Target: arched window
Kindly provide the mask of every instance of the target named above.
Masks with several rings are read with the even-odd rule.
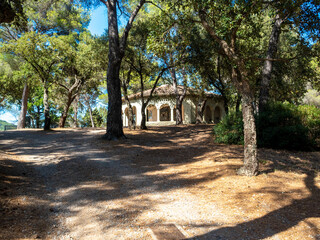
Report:
[[[153,105],[149,105],[147,108],[147,121],[150,122],[156,122],[157,120],[157,110],[155,106]]]
[[[170,106],[166,104],[167,105],[162,105],[160,108],[160,121],[170,121],[171,119],[171,113]]]

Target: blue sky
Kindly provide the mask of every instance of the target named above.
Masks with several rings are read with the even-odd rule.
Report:
[[[102,35],[107,27],[107,10],[105,6],[103,5],[102,5],[93,10],[92,11],[91,16],[91,20],[88,28],[90,32],[94,35]]]
[[[99,35],[99,36],[104,33],[105,29],[107,29],[107,10],[105,6],[100,6],[93,10],[92,9],[91,17],[91,21],[88,27],[89,31],[94,35]],[[5,111],[1,113],[0,114],[0,119],[12,123],[16,124],[19,112],[17,111]]]

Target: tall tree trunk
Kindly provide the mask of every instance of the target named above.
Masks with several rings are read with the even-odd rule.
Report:
[[[123,79],[122,84],[123,95],[128,106],[128,127],[130,130],[135,129],[135,125],[133,115],[133,108],[131,104],[129,97],[128,99],[127,88],[130,81],[131,73],[131,68],[128,72],[127,80]]]
[[[236,42],[237,32],[239,28],[235,27],[230,34],[230,44],[223,39],[218,36],[214,28],[209,25],[206,18],[207,16],[205,10],[200,10],[199,15],[200,19],[203,26],[210,35],[214,41],[220,44],[220,45],[228,59],[233,63],[232,72],[232,82],[236,87],[238,91],[242,96],[242,109],[244,125],[244,165],[238,170],[238,174],[242,175],[251,176],[255,176],[258,172],[257,146],[256,131],[255,122],[252,103],[253,103],[254,98],[252,97],[254,92],[251,88],[247,70],[246,69],[245,60],[241,56],[237,54]]]
[[[227,97],[223,96],[222,95],[224,106],[225,114],[228,114],[229,112],[229,102]]]
[[[116,3],[117,1],[113,0],[109,0],[108,9],[108,22],[109,44],[109,61],[107,73],[107,80],[108,102],[107,127],[107,132],[105,137],[110,140],[116,139],[124,137],[122,121],[121,116],[121,105],[122,107],[121,94],[120,81],[119,74],[121,62],[120,49],[119,41]]]
[[[74,112],[73,123],[73,127],[77,128],[78,126],[78,107],[79,99],[79,95],[77,95],[74,102],[73,103]]]
[[[25,83],[23,91],[21,107],[21,111],[19,117],[17,127],[17,129],[21,129],[25,128],[26,122],[27,104],[28,102],[29,88],[27,83]]]
[[[218,55],[217,60],[217,66],[218,80],[220,83],[221,87],[220,92],[222,96],[224,102],[224,106],[225,112],[227,115],[229,111],[229,101],[227,97],[225,92],[226,90],[225,91],[225,86],[222,79],[221,70],[221,62],[220,55]]]
[[[241,99],[241,95],[239,94],[238,94],[236,102],[236,112],[239,112],[240,110]]]
[[[104,138],[111,140],[122,138],[126,138],[123,132],[123,127],[121,115],[121,108],[122,104],[121,95],[121,91],[119,74],[121,62],[123,57],[125,53],[126,44],[129,32],[132,26],[133,21],[141,8],[145,2],[145,0],[140,0],[137,6],[130,16],[122,36],[121,41],[119,39],[118,27],[117,12],[117,0],[109,0],[107,1],[103,1],[106,5],[108,9],[108,26],[109,48],[109,60],[107,74],[108,107],[107,124],[107,129],[106,134]]]
[[[262,72],[262,76],[260,89],[259,104],[259,112],[263,112],[268,102],[269,98],[269,88],[271,79],[272,69],[272,63],[271,59],[274,58],[277,52],[279,40],[281,32],[281,25],[283,21],[279,14],[277,14],[275,20],[270,37],[269,42],[268,50],[266,55],[266,59],[263,66]]]
[[[150,94],[145,102],[144,101],[144,96],[143,94],[144,88],[142,75],[140,75],[141,83],[141,99],[142,103],[141,114],[142,117],[140,127],[142,129],[147,129],[146,124],[146,120],[145,109],[147,108],[148,104],[152,98],[153,94],[154,91],[158,83],[164,72],[168,69],[170,69],[170,67],[166,67],[161,70],[156,79],[151,90]],[[157,117],[160,118],[160,116]]]
[[[48,95],[49,97],[48,83],[49,82],[45,81],[44,86],[44,94],[43,98],[44,110],[44,115],[45,119],[44,124],[44,130],[50,130],[51,119],[50,116],[49,102]]]
[[[41,110],[40,106],[37,106],[37,112],[35,118],[36,124],[36,128],[40,128],[40,120]]]
[[[69,109],[74,99],[72,96],[72,93],[69,92],[68,97],[68,99],[64,107],[64,109],[59,121],[59,126],[60,128],[64,128],[65,124],[68,114]]]
[[[207,100],[202,98],[199,98],[197,106],[197,113],[196,120],[196,124],[200,124],[203,123],[203,119],[204,107],[206,103]]]
[[[93,118],[92,108],[91,107],[90,100],[88,95],[86,95],[85,98],[86,102],[89,112],[91,124],[92,128],[96,127],[95,126]]]
[[[146,116],[145,112],[146,108],[147,105],[144,103],[143,102],[141,109],[141,115],[142,119],[141,120],[141,124],[140,128],[143,129],[147,129],[146,124]]]
[[[183,124],[182,113],[182,103],[184,98],[186,94],[186,88],[184,87],[182,94],[179,94],[177,81],[175,68],[171,68],[173,69],[170,69],[170,73],[173,81],[173,86],[176,98],[176,125],[180,125]]]
[[[248,94],[242,94],[242,111],[244,126],[244,165],[236,172],[240,175],[250,176],[254,176],[258,174],[259,164],[257,160],[257,145],[256,130],[254,114],[253,105],[252,106],[253,98]]]

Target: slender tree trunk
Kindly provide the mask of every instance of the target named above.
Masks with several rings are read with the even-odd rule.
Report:
[[[204,107],[206,103],[207,100],[205,99],[199,98],[197,106],[197,111],[196,124],[200,124],[203,123],[203,119]]]
[[[155,81],[151,90],[150,94],[145,102],[144,101],[144,94],[143,96],[144,87],[142,75],[140,75],[141,85],[141,99],[142,103],[141,114],[142,118],[141,120],[140,129],[147,129],[146,124],[146,120],[145,109],[147,108],[148,104],[152,98],[153,94],[154,91],[159,81],[159,80],[162,76],[165,71],[171,67],[166,67],[168,68],[163,68],[158,75]],[[157,117],[160,118],[160,116]]]
[[[72,96],[72,93],[69,92],[68,96],[68,100],[65,105],[64,108],[64,109],[59,121],[59,126],[60,128],[64,128],[66,120],[68,115],[69,109],[74,99]]]
[[[86,101],[86,102],[89,112],[91,123],[92,128],[96,127],[95,126],[93,118],[92,110],[89,98],[90,97],[86,95],[85,99]]]
[[[145,112],[146,108],[146,104],[144,103],[143,102],[141,109],[141,115],[142,119],[141,120],[141,124],[140,128],[143,129],[147,129],[146,124],[146,116]]]
[[[252,103],[254,98],[249,97],[248,94],[242,94],[242,111],[244,126],[244,165],[238,170],[238,174],[248,176],[254,176],[258,174],[259,164],[257,160],[257,144],[255,120],[254,116],[254,112]]]
[[[73,122],[74,126],[73,127],[77,128],[78,126],[78,107],[79,99],[79,95],[77,95],[74,102],[73,101],[74,113]]]
[[[50,130],[51,119],[50,116],[49,101],[48,97],[49,93],[47,80],[46,82],[45,80],[44,87],[44,94],[43,98],[44,110],[44,115],[45,119],[44,124],[44,130]]]
[[[135,127],[133,115],[133,108],[131,104],[130,99],[128,97],[127,91],[127,87],[130,81],[131,69],[130,70],[128,73],[127,80],[123,80],[122,89],[123,91],[123,95],[128,106],[128,127],[130,130],[135,129]]]
[[[225,114],[228,114],[229,112],[229,102],[227,98],[228,97],[222,96],[224,105]]]
[[[222,96],[224,102],[224,106],[225,112],[227,115],[229,111],[229,101],[225,93],[225,86],[222,79],[221,68],[221,62],[220,55],[218,55],[217,60],[217,66],[218,80],[220,83],[221,87],[220,92]]]
[[[240,110],[241,99],[241,95],[239,94],[238,94],[236,102],[236,112],[239,112]]]
[[[262,77],[260,89],[259,104],[259,112],[263,112],[268,102],[269,98],[269,88],[271,79],[272,69],[272,62],[270,59],[274,58],[277,52],[279,40],[281,32],[281,25],[283,21],[279,14],[277,14],[275,20],[270,37],[269,41],[269,45],[266,57],[266,59],[263,66],[262,73]]]
[[[184,90],[182,94],[179,94],[177,81],[175,69],[173,68],[169,70],[173,81],[173,86],[176,98],[176,125],[180,125],[183,124],[182,113],[182,103],[184,98],[186,94],[186,89],[184,86]]]
[[[40,106],[37,106],[37,112],[35,118],[36,124],[36,128],[40,128],[40,117],[41,111]]]
[[[29,84],[25,83],[23,91],[21,107],[21,110],[20,115],[18,120],[17,129],[21,129],[25,128],[26,122],[26,118],[27,108],[28,100],[29,90],[28,85]]]
[[[236,41],[237,34],[238,28],[233,29],[230,34],[230,44],[223,39],[218,36],[214,28],[209,25],[207,21],[207,16],[205,10],[200,10],[199,15],[200,19],[203,26],[210,35],[214,41],[220,44],[220,45],[228,59],[233,63],[232,72],[232,82],[236,87],[238,91],[242,96],[242,109],[244,125],[244,165],[238,170],[238,174],[242,175],[251,176],[255,176],[258,172],[257,146],[256,131],[255,122],[252,103],[254,99],[253,96],[254,91],[251,89],[247,71],[246,69],[245,60],[241,56],[237,54]]]

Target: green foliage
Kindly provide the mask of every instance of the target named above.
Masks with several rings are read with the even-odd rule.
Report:
[[[312,105],[316,107],[320,108],[320,92],[314,89],[309,89],[304,96],[303,100],[302,100],[304,104],[308,105]]]
[[[263,147],[279,149],[302,150],[309,150],[312,146],[312,142],[308,135],[308,127],[303,124],[300,113],[298,107],[292,104],[275,103],[268,106],[265,112],[261,113],[256,119],[257,127],[257,138],[259,147]]]
[[[316,146],[320,146],[320,109],[314,106],[306,105],[300,105],[302,106],[298,106],[298,109],[303,125],[307,127],[309,132],[309,136],[310,140],[318,145]]]
[[[232,112],[228,114],[228,115],[224,117],[220,123],[215,126],[213,130],[215,137],[215,141],[219,143],[234,144],[243,144],[244,140],[243,129],[243,122],[241,112]]]
[[[286,103],[275,103],[268,106],[265,112],[256,117],[257,137],[258,147],[264,147],[278,149],[301,150],[310,150],[318,144],[320,143],[320,109],[313,106],[302,105],[298,106]],[[243,128],[242,115],[239,113],[237,114],[233,112],[228,115],[218,124],[214,127],[215,141],[219,143],[234,144],[243,144]]]
[[[98,109],[94,109],[93,111],[92,109],[92,116],[95,127],[101,127],[104,121],[103,122],[103,117],[101,116],[99,111]],[[90,116],[89,110],[87,110],[86,114],[85,114],[80,123],[81,125],[81,127],[92,127]]]

